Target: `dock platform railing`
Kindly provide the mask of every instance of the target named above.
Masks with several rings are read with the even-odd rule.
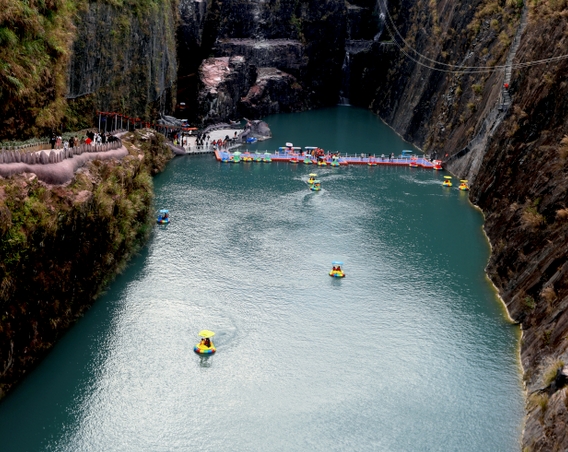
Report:
[[[214,153],[216,149],[220,149],[217,147],[209,144],[207,145],[198,145],[200,146],[194,145],[184,146],[185,151],[186,149],[186,154],[201,154]],[[238,148],[242,146],[242,143],[229,143],[229,145],[221,148],[220,151],[230,151]]]

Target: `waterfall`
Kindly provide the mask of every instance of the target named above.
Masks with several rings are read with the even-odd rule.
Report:
[[[384,30],[386,17],[384,8],[388,8],[387,0],[376,0],[376,6],[375,10],[379,18],[377,26],[377,32],[373,39],[375,41],[379,41],[381,37]]]
[[[351,70],[350,65],[350,53],[346,50],[345,55],[342,67],[342,71],[341,86],[339,94],[339,105],[349,105],[350,75]]]

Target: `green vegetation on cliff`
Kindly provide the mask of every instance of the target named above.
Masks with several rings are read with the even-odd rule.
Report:
[[[178,0],[30,0],[26,1],[0,0],[0,139],[17,139],[47,135],[53,130],[82,128],[92,126],[96,110],[113,110],[135,117],[149,119],[154,108],[167,112],[176,97],[171,92],[176,77],[175,42]]]
[[[151,174],[162,170],[172,154],[160,135],[137,133],[124,140],[130,154],[120,161],[94,161],[78,171],[75,178],[67,185],[51,187],[26,174],[0,180],[0,255],[4,256],[0,263],[0,397],[31,368],[55,342],[60,335],[90,306],[98,294],[118,272],[122,270],[129,259],[147,240],[154,220],[152,207],[153,189]]]
[[[14,137],[25,128],[25,134],[30,135],[58,125],[64,112],[66,87],[66,72],[74,30],[72,19],[78,2],[59,0],[21,1],[0,0],[0,119],[0,129],[2,137]]]

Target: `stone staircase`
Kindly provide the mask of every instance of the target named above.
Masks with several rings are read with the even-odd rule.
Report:
[[[521,37],[527,24],[528,18],[528,7],[524,5],[519,26],[509,52],[506,62],[504,82],[501,91],[501,95],[500,110],[507,110],[511,103],[511,97],[508,88],[504,88],[510,86],[512,75],[512,65],[521,41]]]

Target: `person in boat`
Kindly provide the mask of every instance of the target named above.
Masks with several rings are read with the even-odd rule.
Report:
[[[209,338],[205,338],[204,341],[204,345],[209,348],[211,346],[211,342]]]

